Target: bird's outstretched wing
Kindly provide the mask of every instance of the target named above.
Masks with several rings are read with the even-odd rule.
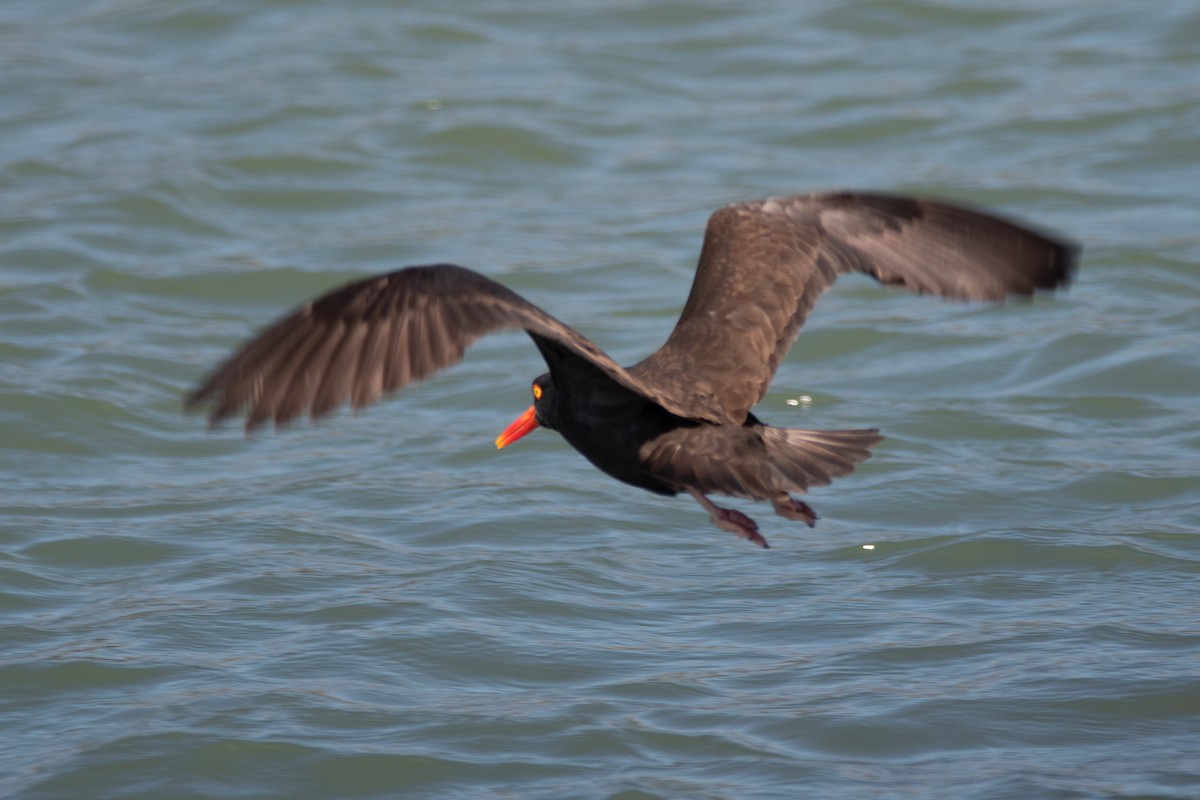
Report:
[[[771,198],[725,206],[710,217],[692,289],[675,329],[661,349],[628,370],[635,378],[655,382],[658,402],[683,416],[739,424],[766,392],[773,375],[820,294],[845,272],[863,272],[886,284],[901,285],[918,292],[959,299],[1000,301],[1009,295],[1028,295],[1069,282],[1076,265],[1077,247],[1025,226],[978,210],[934,200],[849,192]]]
[[[209,403],[211,423],[245,412],[247,431],[272,421],[278,425],[306,412],[317,418],[348,402],[355,408],[367,406],[381,397],[460,361],[467,346],[485,334],[505,329],[525,329],[541,347],[552,342],[556,358],[578,359],[594,367],[580,372],[601,374],[637,393],[653,394],[653,389],[630,375],[588,339],[501,284],[470,270],[449,264],[408,268],[350,283],[296,309],[255,337],[216,369],[184,401],[189,408]]]

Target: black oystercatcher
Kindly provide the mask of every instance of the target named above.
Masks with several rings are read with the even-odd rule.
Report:
[[[676,327],[662,347],[634,366],[622,367],[582,335],[502,285],[471,270],[447,264],[413,267],[350,283],[300,307],[245,345],[186,398],[188,407],[211,401],[211,423],[245,411],[247,431],[270,420],[279,425],[306,411],[316,418],[347,402],[357,409],[461,359],[464,349],[478,337],[496,330],[522,328],[531,336],[550,369],[532,383],[533,406],[495,440],[502,448],[539,426],[555,430],[599,469],[622,481],[665,496],[687,491],[706,509],[717,526],[767,548],[755,522],[740,511],[718,507],[706,497],[709,492],[771,502],[776,514],[813,525],[818,517],[808,505],[789,496],[851,472],[881,438],[877,429],[819,431],[771,427],[751,414],[819,295],[843,273],[861,271],[884,283],[951,298],[996,301],[1066,284],[1076,267],[1076,246],[987,213],[935,200],[840,191],[726,205],[710,217],[693,285]]]

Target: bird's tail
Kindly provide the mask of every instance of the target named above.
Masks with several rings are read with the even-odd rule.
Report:
[[[808,487],[828,485],[834,478],[850,474],[857,465],[871,456],[870,448],[884,438],[877,429],[819,430],[780,428],[764,426],[763,437],[771,465],[777,473],[793,484],[787,491],[805,491]]]

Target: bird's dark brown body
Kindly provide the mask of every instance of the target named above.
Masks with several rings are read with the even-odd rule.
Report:
[[[716,525],[766,547],[755,523],[740,512],[715,506],[705,495],[713,493],[770,501],[779,515],[813,524],[817,517],[808,505],[789,496],[851,472],[881,437],[876,429],[825,431],[774,428],[761,422],[751,413],[819,295],[842,273],[860,271],[886,283],[951,298],[995,301],[1059,287],[1072,277],[1077,249],[1048,235],[986,213],[938,201],[862,193],[830,193],[738,203],[716,211],[709,221],[694,283],[676,328],[663,346],[639,363],[624,369],[583,336],[493,280],[455,265],[414,267],[352,283],[299,308],[243,347],[188,397],[189,404],[211,401],[213,422],[245,410],[248,429],[270,421],[282,423],[306,411],[316,417],[348,402],[358,408],[460,359],[465,348],[480,335],[506,328],[525,328],[547,362],[550,371],[533,382],[534,406],[496,441],[501,447],[539,426],[554,429],[598,468],[622,481],[665,496],[687,491],[708,510]]]

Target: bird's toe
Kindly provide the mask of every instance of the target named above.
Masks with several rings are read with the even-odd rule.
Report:
[[[796,500],[785,494],[782,498],[778,498],[772,501],[775,513],[784,518],[802,521],[810,527],[814,527],[819,515],[805,502]]]
[[[712,515],[713,522],[719,527],[751,542],[765,549],[769,548],[767,541],[759,532],[757,523],[742,512],[732,509],[719,508],[717,513]]]

